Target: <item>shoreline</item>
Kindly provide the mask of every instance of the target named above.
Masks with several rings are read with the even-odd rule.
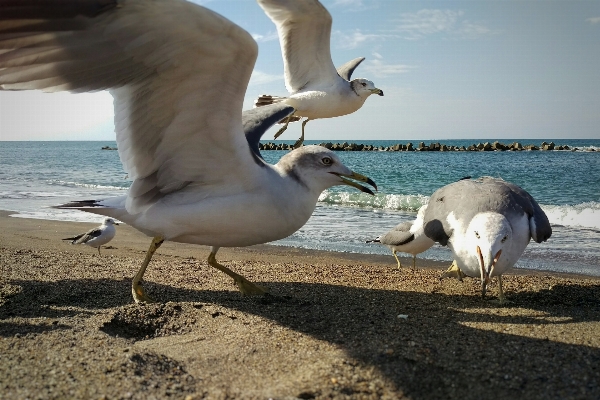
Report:
[[[417,271],[397,270],[393,256],[371,256],[264,245],[220,250],[217,256],[219,262],[269,290],[269,296],[242,297],[229,277],[207,265],[208,247],[166,242],[155,255],[145,275],[144,286],[159,303],[135,305],[131,297],[131,280],[144,258],[150,239],[128,226],[118,226],[116,238],[98,255],[96,249],[59,240],[98,224],[15,218],[0,211],[0,398],[91,399],[282,399],[485,399],[571,399],[600,398],[600,279],[513,270],[503,281],[509,305],[496,305],[497,285],[494,281],[483,300],[477,279],[439,281],[441,270],[447,267],[420,260]]]
[[[282,262],[290,257],[299,257],[304,262],[314,259],[324,259],[331,258],[347,264],[360,262],[395,267],[396,263],[391,253],[387,255],[346,252],[339,252],[327,250],[309,249],[291,246],[266,244],[244,247],[220,248],[217,259],[227,257],[236,259],[250,255],[253,260],[259,261],[265,258],[275,257]],[[0,209],[0,225],[7,226],[9,230],[16,226],[11,221],[27,221],[30,230],[36,221],[44,221],[52,224],[58,236],[60,231],[63,236],[83,232],[98,225],[98,223],[52,220],[11,216],[20,212]],[[122,239],[130,250],[134,248],[138,251],[146,251],[152,239],[130,226],[121,224],[117,229],[117,236],[108,246],[114,246]],[[156,254],[164,252],[169,255],[191,257],[202,260],[207,257],[210,250],[209,246],[171,242],[166,241]],[[584,278],[600,280],[600,276],[544,270],[521,268],[513,268],[508,271],[507,275],[530,275],[541,276],[548,275],[566,278]],[[416,267],[443,271],[449,267],[449,262],[421,258],[417,256]],[[397,253],[403,265],[412,265],[412,257],[404,253]],[[58,229],[54,224],[64,224],[64,228]],[[48,228],[41,228],[45,235]],[[40,227],[45,224],[40,222]]]

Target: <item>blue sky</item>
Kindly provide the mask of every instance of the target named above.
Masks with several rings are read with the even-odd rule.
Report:
[[[600,1],[476,1],[322,0],[333,17],[331,45],[333,62],[338,66],[360,55],[368,59],[355,71],[354,77],[368,78],[384,91],[385,97],[371,96],[360,110],[348,116],[312,121],[307,125],[307,140],[366,140],[370,139],[409,140],[512,138],[600,138]],[[0,140],[114,140],[111,97],[106,93],[76,95],[27,92],[0,93]],[[259,43],[259,55],[246,96],[245,108],[251,108],[253,100],[260,94],[287,95],[283,80],[283,66],[275,27],[253,0],[205,0],[200,2],[246,29]],[[300,134],[300,124],[293,124],[281,138],[294,141]],[[264,137],[270,139],[274,129]],[[35,115],[27,111],[36,109]]]

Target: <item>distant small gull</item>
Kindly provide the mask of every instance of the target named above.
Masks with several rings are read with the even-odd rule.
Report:
[[[320,146],[306,146],[288,153],[275,165],[266,163],[258,151],[259,136],[279,118],[290,114],[290,107],[284,105],[253,113],[241,113],[244,97],[257,55],[257,45],[247,32],[223,17],[203,7],[181,0],[76,0],[47,0],[0,3],[0,88],[7,90],[40,89],[48,92],[67,90],[78,92],[109,90],[114,97],[116,138],[120,158],[132,184],[126,196],[69,203],[58,207],[86,211],[119,219],[153,238],[145,259],[132,282],[132,294],[136,303],[153,301],[141,285],[141,280],[154,253],[165,240],[212,246],[207,264],[231,276],[243,294],[263,294],[266,290],[217,262],[216,253],[220,247],[246,246],[274,241],[289,236],[305,224],[314,210],[321,192],[335,185],[348,185],[373,195],[373,191],[350,179],[376,186],[372,180],[351,170],[342,163],[335,153]]]
[[[374,242],[383,244],[390,248],[397,262],[399,270],[401,267],[401,263],[396,254],[397,251],[412,254],[413,258],[413,271],[416,267],[416,255],[428,250],[435,242],[425,235],[423,228],[423,217],[427,205],[423,205],[418,211],[417,218],[413,221],[405,222],[400,224],[385,234],[367,242],[368,243]]]
[[[468,276],[481,278],[482,295],[485,296],[487,285],[492,277],[497,276],[499,284],[499,300],[501,304],[506,301],[502,286],[502,274],[514,265],[523,253],[531,238],[538,243],[545,241],[551,236],[552,230],[547,217],[541,208],[531,195],[518,186],[497,178],[484,177],[474,180],[467,179],[452,183],[437,190],[431,197],[424,215],[424,231],[427,236],[452,250],[458,270],[452,276],[461,277],[460,271]]]
[[[115,225],[120,225],[111,218],[105,218],[101,225],[86,232],[73,237],[61,239],[64,240],[72,240],[71,244],[84,244],[97,249],[100,256],[100,247],[106,244],[112,240],[116,233]]]
[[[307,122],[313,119],[336,117],[352,113],[361,108],[367,98],[372,94],[383,96],[383,91],[375,87],[372,81],[360,78],[350,81],[352,73],[365,57],[355,58],[336,70],[331,58],[330,47],[330,38],[332,22],[331,15],[318,0],[258,0],[259,4],[274,23],[278,32],[284,64],[285,80],[286,87],[290,95],[286,97],[263,95],[254,102],[257,107],[279,102],[283,102],[295,108],[295,114],[285,119],[285,125],[275,134],[275,138],[279,137],[287,128],[288,123],[306,117],[302,124],[302,134],[299,140],[294,144],[295,148],[301,146],[304,140],[304,129]]]

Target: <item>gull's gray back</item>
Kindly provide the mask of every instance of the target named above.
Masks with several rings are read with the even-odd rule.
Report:
[[[380,243],[386,245],[397,246],[402,245],[411,241],[414,239],[414,235],[409,231],[413,225],[414,221],[410,221],[399,224],[391,230],[379,238]]]
[[[488,177],[484,177],[474,180],[461,180],[442,187],[432,194],[424,218],[424,233],[433,240],[443,245],[447,244],[453,232],[447,220],[448,215],[453,212],[456,218],[463,220],[467,224],[477,213],[489,211],[497,212],[506,216],[509,221],[514,217],[518,217],[526,213],[533,222],[529,224],[533,228],[531,234],[533,239],[539,243],[548,239],[552,232],[548,218],[534,199],[524,190],[518,186],[500,179]]]

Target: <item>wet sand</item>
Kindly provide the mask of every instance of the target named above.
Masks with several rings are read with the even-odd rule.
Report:
[[[63,399],[202,399],[252,398],[429,399],[600,399],[600,279],[519,270],[505,275],[505,291],[511,303],[500,307],[494,302],[498,285],[493,284],[486,299],[482,300],[477,279],[439,281],[443,264],[418,259],[418,271],[398,270],[392,256],[356,255],[267,246],[219,250],[218,261],[270,290],[270,296],[242,298],[229,277],[207,266],[208,247],[166,243],[157,252],[145,275],[145,288],[160,304],[135,305],[129,287],[151,240],[128,226],[117,226],[117,235],[100,257],[92,247],[71,245],[60,239],[96,226],[92,224],[13,218],[0,211],[0,398]],[[403,263],[410,266],[410,258],[404,256]]]

